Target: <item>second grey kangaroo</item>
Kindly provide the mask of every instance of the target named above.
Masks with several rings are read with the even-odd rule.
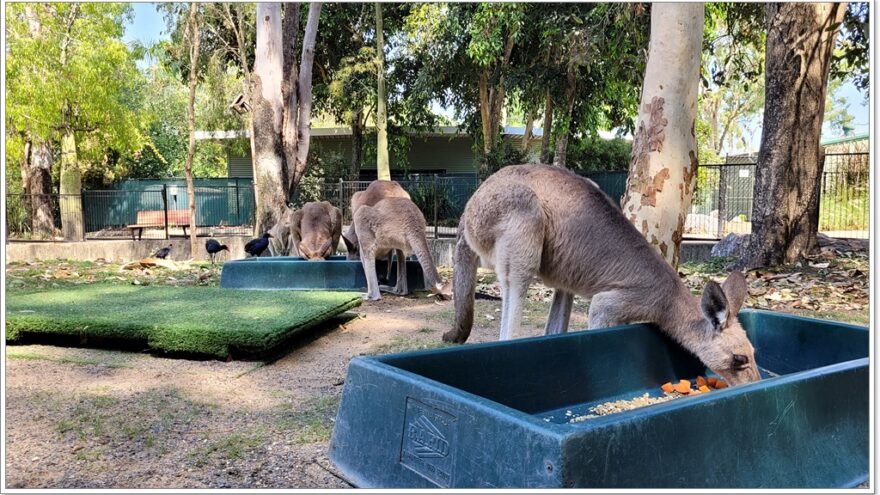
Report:
[[[562,168],[540,165],[519,165],[506,167],[488,178],[468,201],[460,222],[454,262],[455,326],[443,336],[444,341],[464,342],[469,336],[473,322],[476,273],[481,257],[485,265],[494,267],[502,290],[501,340],[512,338],[520,326],[523,300],[529,284],[536,276],[555,291],[545,331],[549,335],[567,331],[574,293],[591,299],[588,318],[590,329],[636,322],[652,322],[694,354],[708,367],[733,385],[760,380],[753,348],[736,316],[748,292],[742,273],[733,272],[721,286],[712,281],[707,284],[701,298],[693,296],[674,270],[654,249],[614,203],[591,181]]]

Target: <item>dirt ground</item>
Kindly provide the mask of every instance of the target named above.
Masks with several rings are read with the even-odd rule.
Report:
[[[404,298],[387,295],[379,302],[366,302],[355,310],[291,342],[280,359],[272,362],[172,359],[130,351],[37,345],[8,346],[6,367],[7,483],[12,488],[343,488],[351,486],[336,475],[325,454],[348,363],[354,356],[442,346],[440,335],[449,329],[453,314],[452,302],[436,302],[423,294]],[[478,299],[476,309],[476,324],[470,342],[497,340],[501,301]],[[544,295],[533,290],[520,336],[540,335],[549,305]],[[587,323],[582,301],[572,322],[575,326]]]
[[[6,347],[6,481],[9,488],[344,488],[351,486],[336,474],[326,455],[348,362],[355,356],[440,347],[442,333],[450,328],[454,312],[452,301],[438,302],[423,293],[403,298],[389,295],[365,304],[288,343],[275,360],[226,362],[163,357],[136,350],[94,349],[33,344]],[[495,341],[499,336],[500,300],[483,297],[476,300],[475,327],[469,342]],[[830,316],[806,311],[808,315],[867,323],[867,280],[855,290],[860,302],[857,309],[851,308],[853,297],[842,292],[821,306],[836,310]],[[542,287],[531,288],[519,337],[541,335],[549,306],[550,292]],[[59,278],[57,265],[7,267],[8,285],[40,282],[50,286],[67,280],[68,275]],[[585,328],[588,304],[577,298],[570,328]],[[484,275],[478,288],[486,294],[496,293],[491,275]],[[686,282],[702,288],[703,279],[683,272]],[[192,284],[213,283],[194,274]],[[764,298],[767,288],[756,280],[756,289]],[[819,272],[805,275],[817,280],[828,275]],[[768,284],[784,280],[774,274]]]

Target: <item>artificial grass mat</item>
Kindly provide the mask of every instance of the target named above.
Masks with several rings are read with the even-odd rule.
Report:
[[[170,352],[193,353],[227,357],[232,349],[246,353],[260,353],[272,348],[292,335],[360,304],[361,295],[342,292],[260,291],[191,287],[128,286],[118,285],[93,284],[69,288],[36,292],[8,291],[6,303],[6,341],[14,341],[25,334],[50,334],[146,341],[152,349]]]

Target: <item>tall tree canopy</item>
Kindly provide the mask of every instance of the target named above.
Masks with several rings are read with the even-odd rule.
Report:
[[[62,219],[65,238],[83,239],[80,197],[83,171],[108,169],[108,163],[128,159],[144,145],[143,132],[146,123],[141,112],[143,79],[135,63],[141,52],[132,49],[122,41],[124,23],[131,18],[131,7],[126,4],[85,3],[29,4],[9,4],[7,11],[7,141],[13,150],[24,150],[31,146],[61,148],[60,175],[57,179],[59,193],[65,194]],[[27,166],[46,171],[40,159]],[[48,194],[45,185],[39,190],[29,190],[35,194]],[[51,155],[44,149],[30,157]],[[29,159],[20,155],[12,158],[16,161]]]

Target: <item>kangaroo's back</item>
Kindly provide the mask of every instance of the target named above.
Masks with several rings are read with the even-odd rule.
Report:
[[[678,280],[676,274],[624,215],[614,202],[593,182],[562,168],[543,165],[519,165],[504,168],[485,181],[468,203],[463,219],[467,240],[480,256],[491,258],[499,235],[514,231],[519,238],[541,236],[539,276],[549,285],[587,296],[619,287],[652,286],[661,288]]]

